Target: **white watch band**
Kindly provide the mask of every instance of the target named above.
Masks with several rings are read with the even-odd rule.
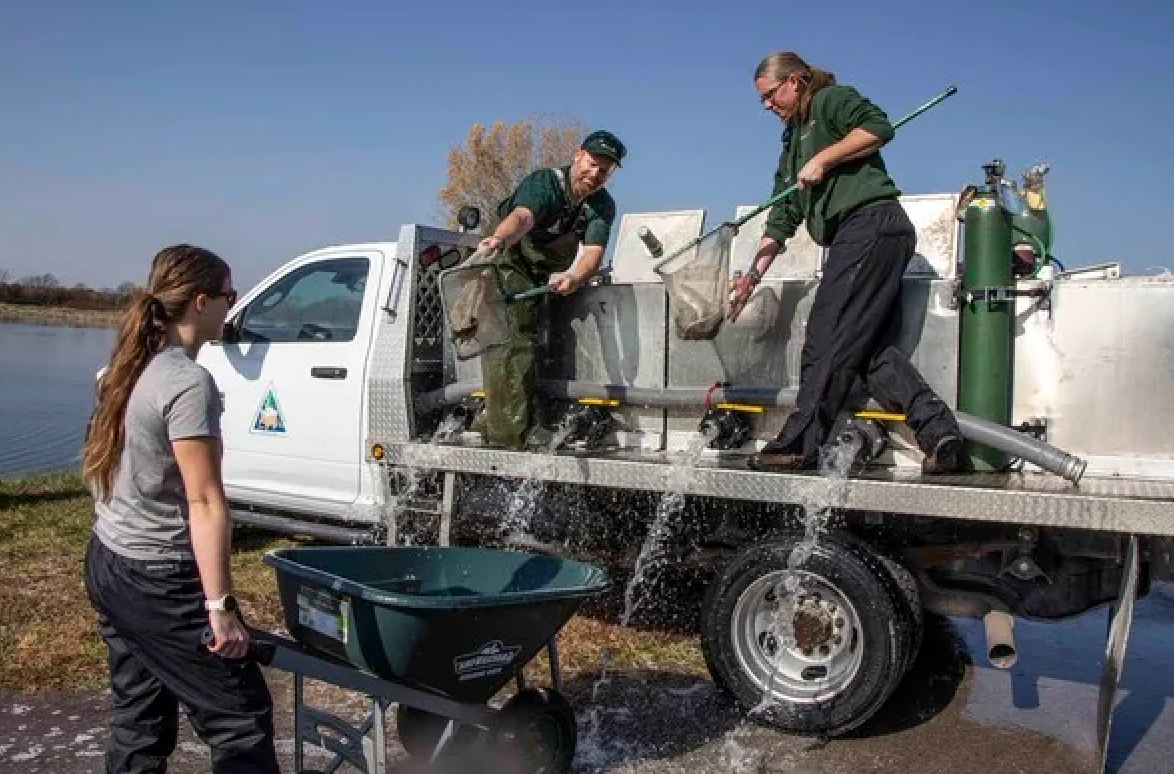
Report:
[[[216,599],[209,599],[205,601],[205,609],[210,612],[214,611],[219,612],[223,612],[227,610],[227,600],[230,595],[226,594]]]

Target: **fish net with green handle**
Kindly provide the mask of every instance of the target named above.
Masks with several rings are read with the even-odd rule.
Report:
[[[679,253],[671,256],[655,269],[664,282],[669,296],[670,314],[678,337],[684,340],[707,340],[716,337],[725,316],[729,290],[729,270],[730,254],[736,229],[732,224],[726,224]]]

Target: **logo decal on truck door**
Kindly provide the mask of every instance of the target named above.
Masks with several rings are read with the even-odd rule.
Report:
[[[285,421],[275,395],[271,382],[266,389],[265,395],[255,415],[250,432],[258,433],[284,435],[287,431]]]

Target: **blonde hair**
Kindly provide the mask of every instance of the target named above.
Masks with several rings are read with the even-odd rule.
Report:
[[[131,393],[139,377],[153,356],[165,345],[169,326],[180,319],[191,301],[198,295],[219,293],[229,273],[229,266],[213,252],[188,245],[178,245],[162,249],[153,260],[146,289],[138,291],[124,314],[108,368],[98,383],[96,405],[86,437],[82,458],[82,475],[96,485],[98,499],[108,501],[125,439],[125,416]]]
[[[798,55],[792,52],[775,52],[764,58],[757,67],[754,73],[754,79],[767,78],[781,82],[791,75],[797,75],[800,83],[799,100],[796,115],[799,122],[808,120],[811,98],[820,90],[837,82],[833,73],[809,65]]]

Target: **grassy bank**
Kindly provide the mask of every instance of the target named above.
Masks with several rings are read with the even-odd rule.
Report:
[[[106,685],[105,649],[96,632],[95,617],[87,598],[82,579],[82,559],[92,522],[92,502],[80,479],[71,475],[55,475],[0,482],[0,692],[33,692],[51,689],[69,691],[92,690]],[[613,668],[668,668],[676,672],[705,673],[694,639],[670,634],[626,629],[615,625],[612,617],[578,616],[561,632],[559,644],[564,674],[569,678],[598,673],[603,649],[609,650]],[[250,531],[238,531],[234,541],[233,573],[236,592],[248,621],[263,628],[280,627],[280,607],[272,570],[261,562],[263,553],[270,548],[295,543],[292,539]],[[612,596],[622,596],[622,586],[612,591]]]
[[[0,322],[13,322],[29,324],[98,328],[116,328],[121,318],[121,311],[113,310],[90,310],[22,304],[15,304],[0,302]]]
[[[105,679],[105,649],[96,632],[95,618],[84,589],[82,570],[83,553],[92,525],[92,501],[78,476],[54,475],[0,482],[0,691],[82,690],[100,687]],[[290,541],[265,536],[243,535],[232,563],[243,604],[259,625],[276,626],[276,593],[268,570],[259,559],[265,549]]]

